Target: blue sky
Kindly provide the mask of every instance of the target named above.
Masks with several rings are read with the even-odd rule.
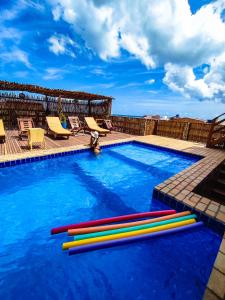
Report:
[[[185,0],[143,0],[141,4],[138,0],[133,0],[131,8],[129,0],[125,0],[122,7],[121,1],[103,0],[82,0],[70,1],[62,0],[36,1],[32,0],[4,1],[0,0],[1,11],[0,24],[0,78],[11,81],[31,83],[54,88],[60,88],[85,91],[113,96],[115,100],[113,104],[113,114],[141,115],[152,114],[190,116],[209,119],[220,113],[225,111],[225,34],[224,15],[225,1]]]

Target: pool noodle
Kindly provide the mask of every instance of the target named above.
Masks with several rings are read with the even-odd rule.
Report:
[[[136,230],[140,230],[144,229],[151,228],[164,225],[178,222],[195,218],[197,218],[197,216],[193,214],[190,215],[181,217],[167,220],[162,221],[149,224],[140,225],[136,226],[132,226],[127,228],[122,228],[111,230],[104,231],[91,233],[79,235],[74,237],[74,240],[81,240],[96,237],[111,235],[119,233],[135,231]]]
[[[55,234],[65,232],[69,230],[70,229],[88,227],[92,226],[105,224],[110,223],[135,219],[139,219],[147,217],[154,217],[172,214],[176,213],[176,211],[174,210],[163,210],[161,211],[147,212],[131,214],[127,215],[113,217],[95,220],[73,224],[58,227],[51,230],[51,234]]]
[[[69,255],[72,255],[90,251],[118,246],[130,243],[135,242],[143,241],[149,239],[164,236],[171,234],[174,234],[185,231],[185,230],[189,230],[197,228],[203,225],[203,222],[197,222],[192,224],[174,228],[157,232],[147,234],[138,236],[131,237],[120,239],[101,242],[97,243],[74,247],[69,249]]]
[[[187,225],[196,222],[195,219],[190,219],[192,220],[188,220],[170,224],[159,226],[152,228],[145,229],[141,230],[138,230],[130,232],[122,233],[107,236],[92,238],[86,239],[84,240],[74,241],[63,243],[62,248],[64,250],[68,249],[72,247],[78,246],[86,244],[96,243],[98,242],[116,239],[124,238],[138,235],[150,233],[177,227]]]
[[[68,231],[68,235],[75,235],[89,233],[102,231],[114,229],[123,228],[140,225],[144,224],[148,224],[160,221],[162,221],[174,218],[184,216],[189,215],[192,213],[189,211],[186,211],[174,214],[173,214],[155,218],[144,220],[132,222],[116,224],[107,225],[91,227],[82,228],[74,229],[69,229]]]

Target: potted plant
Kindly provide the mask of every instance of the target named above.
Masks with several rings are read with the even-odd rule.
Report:
[[[59,95],[58,100],[57,106],[58,114],[60,121],[62,125],[62,127],[66,129],[67,127],[66,117],[63,113],[62,102],[61,95]]]
[[[60,121],[62,125],[62,127],[66,129],[67,128],[67,124],[66,117],[62,112],[59,116]]]

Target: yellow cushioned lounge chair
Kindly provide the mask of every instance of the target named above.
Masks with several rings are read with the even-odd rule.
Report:
[[[107,135],[105,134],[110,133],[110,131],[106,129],[99,127],[97,123],[96,122],[93,117],[85,117],[85,120],[88,127],[91,131],[96,131],[100,133],[98,134],[103,134]]]
[[[2,119],[0,119],[0,138],[5,144],[5,140],[6,134],[5,135],[4,125]]]
[[[53,134],[55,138],[58,136],[66,136],[69,140],[69,137],[72,133],[68,130],[63,128],[60,121],[58,117],[46,117],[46,119],[48,126],[48,131],[52,134]]]

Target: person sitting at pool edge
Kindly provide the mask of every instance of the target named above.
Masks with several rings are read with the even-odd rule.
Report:
[[[96,131],[92,131],[91,133],[91,137],[90,144],[91,148],[96,155],[100,153],[101,151],[99,144],[99,133]]]

